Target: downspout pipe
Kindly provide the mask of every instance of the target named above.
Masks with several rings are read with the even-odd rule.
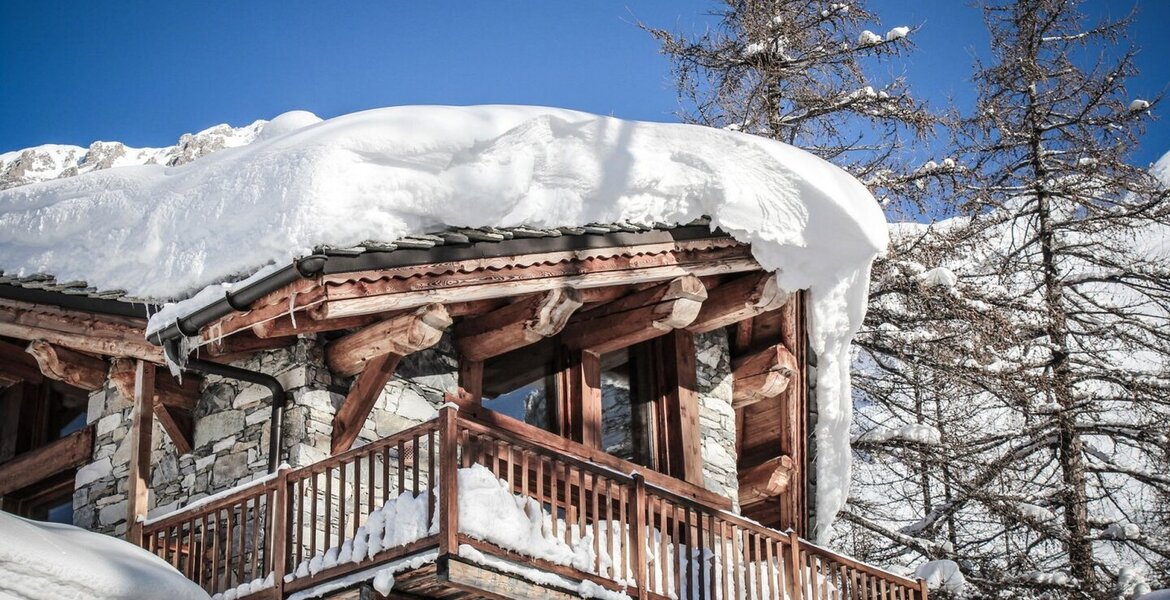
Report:
[[[283,432],[284,411],[287,405],[287,394],[282,385],[275,377],[259,372],[191,357],[183,357],[180,348],[180,338],[174,338],[164,343],[164,350],[170,362],[187,370],[253,383],[267,387],[272,395],[272,404],[270,422],[270,435],[268,453],[268,471],[271,473],[276,471],[280,463],[280,450]]]

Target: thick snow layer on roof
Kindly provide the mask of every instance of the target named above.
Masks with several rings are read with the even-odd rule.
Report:
[[[208,600],[208,594],[160,558],[125,541],[66,525],[32,521],[0,511],[0,597],[55,600],[101,600],[153,598],[164,598],[168,600]]]
[[[221,150],[179,167],[147,166],[117,168],[0,191],[0,268],[10,274],[52,273],[58,280],[83,279],[100,289],[123,289],[135,296],[159,299],[182,298],[211,283],[248,274],[267,264],[283,264],[319,245],[353,245],[368,240],[391,240],[448,226],[571,226],[599,222],[688,222],[703,215],[742,242],[750,243],[755,257],[766,269],[777,271],[782,288],[811,290],[812,345],[818,356],[818,514],[834,514],[844,502],[849,474],[848,428],[851,415],[848,345],[864,314],[870,261],[887,246],[886,220],[869,191],[842,170],[797,148],[751,135],[690,125],[635,122],[552,108],[518,106],[426,107],[380,108],[319,122],[302,112],[276,117],[249,145]],[[825,539],[829,520],[821,517],[819,539]]]

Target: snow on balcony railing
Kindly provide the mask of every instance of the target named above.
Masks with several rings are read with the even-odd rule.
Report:
[[[762,600],[768,598],[926,598],[925,585],[851,560],[799,539],[794,533],[780,533],[633,475],[574,456],[571,442],[549,448],[518,433],[487,426],[446,408],[437,419],[304,468],[280,471],[277,477],[146,523],[143,544],[210,592],[228,600],[275,586],[280,597],[368,572],[381,593],[388,592],[395,578],[374,568],[409,556],[459,556],[539,583],[595,597],[651,596],[681,599]],[[445,498],[443,487],[455,489]]]

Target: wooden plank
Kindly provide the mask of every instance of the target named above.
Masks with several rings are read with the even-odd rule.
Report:
[[[399,354],[386,354],[369,360],[352,385],[350,390],[334,417],[332,434],[331,451],[334,455],[349,450],[359,433],[382,390],[393,374],[401,358]]]
[[[738,473],[739,489],[739,497],[741,504],[749,504],[761,500],[778,496],[788,491],[794,482],[795,465],[791,457],[785,455],[774,458],[754,467],[742,470]]]
[[[43,375],[50,378],[87,391],[94,391],[104,386],[108,369],[105,361],[96,357],[53,345],[43,340],[33,340],[25,350],[36,360]]]
[[[570,288],[558,288],[539,294],[535,294],[493,311],[461,322],[455,329],[457,349],[464,360],[481,361],[531,344],[560,332],[573,314],[582,304],[576,291]]]
[[[466,592],[476,598],[527,600],[575,600],[581,597],[577,594],[535,584],[516,576],[501,573],[452,558],[449,558],[439,564],[439,577],[450,585]]]
[[[298,339],[295,335],[260,337],[249,331],[218,338],[210,341],[204,346],[209,356],[221,358],[226,357],[243,357],[256,352],[284,348],[295,344]]]
[[[702,276],[760,270],[759,264],[753,258],[743,257],[680,265],[669,265],[637,269],[592,272],[581,274],[560,274],[503,283],[485,283],[364,296],[329,289],[330,295],[343,296],[336,299],[330,299],[321,305],[320,316],[333,318],[406,309],[432,303],[446,303],[508,297],[543,292],[562,287],[569,287],[580,290],[603,287],[665,281],[689,275]]]
[[[144,333],[145,319],[100,315],[51,306],[6,299],[0,299],[0,335],[30,341],[39,339],[55,345],[103,356],[125,356],[149,361],[158,364],[164,364],[163,350],[146,340]]]
[[[4,377],[5,385],[10,385],[19,381],[26,381],[32,384],[38,384],[42,382],[43,376],[36,359],[26,352],[24,347],[6,342],[0,340],[0,376]]]
[[[795,356],[784,345],[779,344],[734,360],[732,364],[733,376],[733,408],[739,409],[768,398],[774,398],[783,393],[799,369]]]
[[[573,316],[563,333],[562,340],[565,345],[572,348],[586,349],[599,354],[625,347],[666,334],[675,329],[686,326],[694,320],[707,296],[705,288],[697,277],[687,275],[619,299]]]
[[[146,518],[149,505],[149,483],[150,479],[153,400],[155,393],[155,366],[145,361],[139,360],[136,365],[133,404],[130,430],[127,435],[130,445],[130,463],[128,476],[127,533],[127,540],[136,545],[142,546],[142,521]]]
[[[159,420],[161,426],[173,443],[178,454],[182,455],[191,453],[193,449],[194,419],[191,411],[166,405],[162,403],[156,395],[153,405],[154,416]]]
[[[91,425],[60,439],[34,450],[18,455],[11,460],[0,465],[0,497],[89,462],[93,452],[93,426]]]
[[[366,362],[387,354],[407,355],[432,346],[439,341],[444,330],[451,325],[452,321],[445,308],[439,304],[431,304],[409,312],[405,312],[357,331],[333,342],[326,349],[326,361],[332,371],[345,376],[350,376],[362,371]]]
[[[777,309],[784,305],[790,297],[788,293],[779,288],[774,274],[764,272],[745,275],[720,285],[710,292],[698,316],[687,328],[690,332],[699,333],[711,331],[743,321],[761,313]]]

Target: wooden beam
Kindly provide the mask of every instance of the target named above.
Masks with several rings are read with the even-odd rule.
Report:
[[[33,384],[40,384],[44,379],[37,361],[20,346],[6,342],[0,340],[0,379],[8,383],[0,384],[5,386],[21,381],[26,381]]]
[[[733,361],[733,408],[741,408],[755,403],[761,400],[778,396],[786,390],[790,381],[796,374],[799,367],[793,354],[781,344],[773,346]]]
[[[723,284],[712,290],[695,320],[686,328],[693,333],[703,333],[731,325],[765,312],[781,308],[788,300],[790,295],[779,287],[773,274],[765,272],[742,276]]]
[[[142,521],[146,518],[149,506],[149,491],[151,456],[153,401],[155,394],[155,366],[139,359],[136,363],[132,413],[130,430],[127,435],[130,446],[130,461],[128,477],[127,530],[127,540],[136,545],[142,546]]]
[[[705,288],[697,277],[689,275],[627,296],[593,309],[574,315],[565,329],[562,338],[566,345],[573,348],[587,349],[598,354],[628,346],[663,335],[675,329],[687,326],[694,320],[707,297]]]
[[[660,282],[689,275],[700,276],[735,273],[760,270],[760,265],[753,259],[744,257],[674,265],[668,265],[638,269],[590,272],[579,274],[552,275],[514,281],[445,287],[358,297],[346,292],[337,292],[342,298],[328,300],[319,306],[319,316],[333,318],[406,309],[430,303],[445,303],[507,297],[543,292],[562,287],[570,287],[580,290],[621,285]]]
[[[215,358],[232,357],[236,356],[241,357],[257,352],[287,347],[296,343],[297,339],[296,335],[278,336],[265,338],[259,337],[250,332],[243,332],[216,339],[205,344],[208,355]]]
[[[0,335],[29,341],[42,340],[58,346],[102,356],[122,356],[136,358],[164,365],[163,350],[146,340],[144,333],[146,320],[126,317],[99,315],[52,306],[0,298]]]
[[[310,311],[302,311],[294,317],[287,315],[252,325],[252,332],[259,338],[272,338],[289,336],[363,327],[381,319],[380,315],[366,315],[346,318],[321,320],[313,318]]]
[[[42,374],[47,377],[87,391],[99,390],[104,386],[108,369],[105,361],[96,357],[53,345],[43,340],[33,340],[26,350],[36,361]]]
[[[790,456],[784,455],[769,460],[759,465],[742,471],[738,474],[739,486],[739,498],[741,506],[776,497],[788,491],[794,483],[795,464]]]
[[[67,470],[89,462],[93,452],[93,426],[91,425],[44,446],[17,456],[13,459],[0,465],[0,497],[11,493]]]
[[[339,339],[330,344],[326,350],[326,362],[333,372],[347,377],[361,372],[372,359],[389,354],[404,356],[432,346],[439,341],[443,332],[453,323],[446,309],[441,304],[433,304],[408,312],[404,312]]]
[[[573,314],[582,304],[575,290],[568,288],[558,288],[544,293],[533,295],[480,316],[464,320],[455,329],[457,348],[462,358],[473,361],[482,361],[555,335],[561,331]]]
[[[349,450],[360,431],[381,392],[392,376],[402,356],[392,353],[376,357],[366,362],[365,366],[353,383],[350,390],[341,406],[336,413],[333,422],[331,453],[336,454]]]

